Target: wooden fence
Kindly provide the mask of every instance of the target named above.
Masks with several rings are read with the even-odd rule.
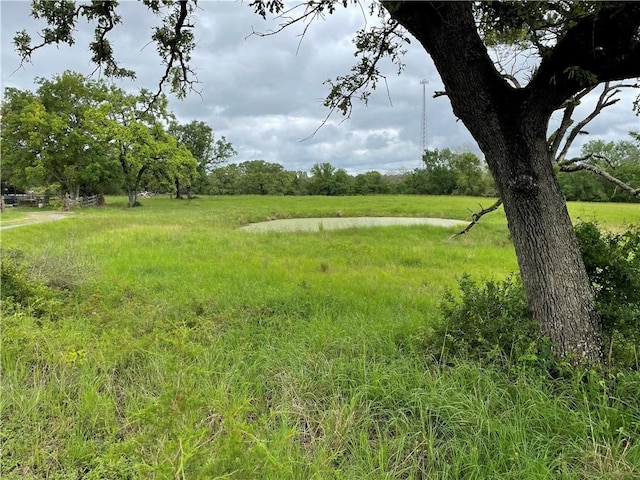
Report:
[[[87,196],[79,198],[79,204],[83,207],[89,207],[96,206],[100,205],[103,200],[102,196],[97,194],[95,195]]]
[[[79,197],[73,200],[67,195],[63,198],[63,209],[67,211],[71,210],[74,206],[79,206],[83,208],[88,207],[99,206],[104,204],[104,197],[100,193],[95,195],[85,196]]]
[[[20,206],[40,207],[49,205],[50,195],[20,194],[8,194],[3,196],[4,205],[5,207]],[[68,210],[75,206],[86,207],[90,207],[99,206],[104,204],[104,197],[100,194],[96,194],[94,195],[79,197],[72,201],[70,197],[68,196],[63,197],[63,209]]]

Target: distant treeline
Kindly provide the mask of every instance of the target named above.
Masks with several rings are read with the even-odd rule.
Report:
[[[255,160],[219,167],[208,174],[206,183],[199,193],[215,195],[238,195],[247,194],[270,195],[323,195],[332,196],[347,195],[402,194],[497,196],[493,178],[480,157],[470,152],[457,153],[447,149],[425,151],[423,158],[424,166],[410,171],[395,173],[382,173],[375,171],[353,175],[328,163],[316,163],[309,172],[285,170],[281,164]],[[632,133],[633,141],[608,142],[592,141],[583,146],[583,156],[591,155],[586,162],[605,171],[609,171],[624,183],[640,187],[640,141],[637,134]],[[558,180],[566,198],[572,201],[593,201],[636,202],[640,200],[599,175],[584,170],[570,173],[558,173]]]
[[[280,164],[256,160],[219,167],[208,175],[209,185],[205,193],[215,195],[232,195],[249,194],[272,195],[325,195],[330,196],[384,194],[420,194],[492,196],[496,194],[492,178],[478,156],[472,153],[454,153],[448,149],[424,152],[425,167],[406,172],[385,174],[375,171],[355,175],[351,175],[341,168],[337,168],[329,163],[318,163],[313,166],[310,173],[306,172],[285,170]]]
[[[143,89],[135,95],[102,81],[93,81],[78,73],[66,72],[50,80],[38,78],[35,92],[6,87],[0,110],[0,189],[3,194],[25,193],[53,197],[68,195],[73,199],[96,194],[128,194],[128,206],[137,206],[138,193],[143,191],[174,194],[179,199],[183,194],[236,195],[352,195],[399,194],[497,196],[495,184],[483,160],[472,152],[455,152],[449,149],[425,150],[421,167],[410,171],[387,173],[371,171],[354,175],[329,163],[315,163],[310,172],[285,170],[282,165],[261,160],[228,163],[236,154],[234,147],[224,136],[216,139],[212,127],[201,121],[177,123],[165,97],[161,97],[152,110],[147,109],[153,94]],[[629,140],[614,142],[596,140],[586,143],[579,157],[556,160],[572,173],[558,172],[558,180],[567,200],[632,202],[640,200],[637,194],[640,184],[640,133],[631,131]]]

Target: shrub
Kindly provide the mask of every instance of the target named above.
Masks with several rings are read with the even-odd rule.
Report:
[[[548,342],[540,336],[539,330],[528,310],[523,287],[519,279],[513,277],[501,282],[491,280],[477,285],[467,275],[459,281],[460,296],[456,297],[452,292],[446,292],[441,307],[443,322],[437,328],[429,343],[431,349],[441,354],[468,357],[505,364],[532,362],[543,365],[548,368],[555,363],[551,355]],[[640,227],[632,227],[624,233],[601,232],[595,223],[581,223],[576,228],[576,233],[587,271],[595,290],[597,307],[602,320],[603,331],[610,362],[619,366],[637,366],[637,346],[640,342]]]
[[[441,307],[444,321],[436,331],[434,347],[439,349],[445,356],[449,354],[507,364],[526,356],[530,357],[539,353],[542,343],[538,337],[538,329],[530,314],[520,279],[512,276],[501,282],[491,280],[479,285],[465,275],[459,282],[460,298],[456,297],[452,292],[446,292]]]
[[[611,356],[620,360],[633,360],[636,354],[635,350],[640,341],[640,226],[630,227],[626,232],[620,233],[602,232],[595,223],[580,223],[576,228],[576,232],[587,271],[595,290],[597,306],[601,317],[604,335]]]

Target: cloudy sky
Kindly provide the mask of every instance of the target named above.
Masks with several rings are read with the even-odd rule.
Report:
[[[214,129],[217,137],[224,135],[239,152],[234,162],[258,159],[279,163],[289,170],[309,171],[313,163],[328,162],[353,174],[369,171],[394,172],[420,167],[423,79],[427,80],[428,147],[478,151],[475,143],[463,125],[453,115],[446,97],[431,98],[432,92],[444,89],[432,63],[417,41],[408,46],[404,61],[406,68],[399,77],[393,64],[385,64],[388,90],[383,85],[371,95],[368,105],[356,103],[350,119],[345,120],[336,112],[311,139],[329,112],[321,103],[328,92],[325,80],[347,73],[354,62],[352,36],[369,20],[359,8],[340,9],[333,15],[315,21],[300,44],[301,27],[289,29],[270,37],[250,36],[253,30],[266,32],[276,27],[277,23],[262,20],[245,2],[201,1],[195,17],[197,46],[192,65],[197,72],[200,95],[193,93],[181,101],[171,97],[170,107],[183,124],[193,120],[204,121]],[[88,74],[93,71],[88,50],[92,29],[87,23],[79,23],[75,46],[46,47],[35,53],[30,64],[22,66],[11,42],[16,30],[26,29],[35,39],[43,23],[30,18],[30,2],[1,0],[0,4],[1,22],[1,86],[34,90],[34,77],[50,78],[68,69]],[[151,29],[157,19],[137,2],[123,1],[119,8],[124,22],[112,32],[115,53],[122,66],[137,71],[138,79],[118,82],[122,87],[133,92],[142,87],[155,90],[163,72],[153,44],[149,44]],[[631,129],[640,129],[640,119],[630,111],[634,92],[622,93],[623,100],[609,109],[590,125],[588,139],[621,140]],[[583,114],[595,103],[595,97],[584,101]]]

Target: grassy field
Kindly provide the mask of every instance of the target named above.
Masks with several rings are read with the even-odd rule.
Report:
[[[304,233],[249,233],[236,230],[243,224],[279,218],[350,216],[420,216],[465,219],[486,198],[384,196],[376,197],[216,197],[182,201],[160,198],[144,199],[142,208],[128,209],[124,198],[109,198],[106,207],[78,210],[65,220],[2,231],[2,251],[22,250],[36,274],[63,292],[63,299],[39,315],[36,308],[6,311],[2,318],[1,477],[11,479],[598,479],[640,478],[640,373],[620,373],[614,381],[556,380],[519,371],[505,371],[458,359],[438,364],[424,347],[438,316],[442,294],[467,272],[475,279],[503,278],[518,269],[502,211],[489,215],[467,235],[449,240],[455,229],[421,226],[358,229]],[[608,228],[621,229],[640,220],[639,205],[570,204],[574,219],[597,220]],[[19,217],[11,212],[1,223]]]

